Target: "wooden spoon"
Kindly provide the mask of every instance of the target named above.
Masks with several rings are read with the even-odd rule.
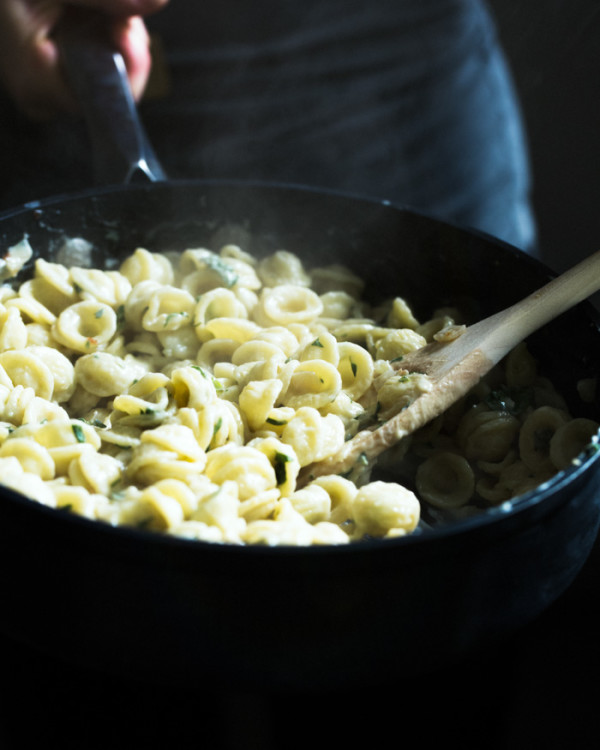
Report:
[[[420,395],[407,407],[382,424],[360,431],[336,454],[326,459],[303,468],[298,478],[297,486],[302,486],[315,477],[327,474],[343,474],[349,472],[360,463],[364,465],[371,464],[380,454],[442,413],[462,397],[512,349],[533,332],[600,289],[600,250],[524,299],[506,309],[464,329],[461,335],[447,343],[436,341],[402,358],[398,368],[408,372],[427,374],[431,388]]]

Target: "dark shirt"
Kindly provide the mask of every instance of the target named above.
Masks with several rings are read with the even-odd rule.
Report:
[[[158,155],[170,177],[265,179],[330,188],[387,200],[461,224],[476,227],[531,251],[534,244],[534,225],[529,204],[529,173],[522,123],[510,77],[487,7],[476,0],[366,0],[267,0],[200,3],[195,0],[173,0],[167,8],[149,19],[149,27],[161,38],[171,84],[166,96],[141,103],[140,111]],[[81,124],[68,121],[47,128],[20,124],[19,142],[31,141],[21,152],[21,163],[14,164],[16,181],[3,188],[2,203],[41,197],[45,193],[80,187],[91,179],[84,137],[67,132]]]

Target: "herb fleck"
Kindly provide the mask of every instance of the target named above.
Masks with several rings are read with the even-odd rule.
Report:
[[[84,431],[81,426],[76,424],[72,424],[72,430],[75,436],[76,440],[80,443],[86,443]]]
[[[274,467],[277,484],[279,485],[283,484],[286,480],[286,473],[285,464],[290,461],[290,457],[284,453],[276,452],[274,459]]]

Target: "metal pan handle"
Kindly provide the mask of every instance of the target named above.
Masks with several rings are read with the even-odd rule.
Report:
[[[127,183],[166,180],[166,175],[150,143],[138,114],[127,76],[123,55],[113,49],[106,33],[106,18],[100,14],[92,11],[70,8],[61,21],[56,35],[68,79],[72,87],[84,117],[92,147],[94,180],[99,184]]]

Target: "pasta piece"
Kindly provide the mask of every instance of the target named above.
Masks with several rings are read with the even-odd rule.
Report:
[[[288,325],[294,323],[309,323],[313,321],[322,313],[323,307],[321,300],[315,292],[308,288],[291,284],[286,284],[271,288],[264,288],[260,296],[257,314],[257,321],[264,325]]]
[[[126,277],[132,286],[142,281],[154,281],[161,285],[171,285],[174,281],[174,270],[169,260],[162,253],[153,253],[143,248],[137,248],[133,253],[126,258],[120,266],[119,270],[122,275]]]
[[[578,418],[569,421],[558,427],[550,439],[549,450],[550,459],[555,467],[560,470],[567,468],[591,442],[594,436],[598,434],[599,426],[595,421],[585,418]]]
[[[449,508],[453,509],[464,506],[472,499],[475,488],[475,480],[474,473],[469,463],[463,456],[449,452],[438,452],[419,465],[416,474],[416,483],[417,491],[421,497],[434,507],[444,509]]]
[[[546,405],[533,411],[524,422],[519,435],[519,451],[521,460],[533,471],[539,473],[552,470],[556,468],[553,463],[550,454],[550,443],[557,430],[567,422],[567,415],[562,411]]]
[[[24,349],[27,345],[28,334],[27,328],[21,316],[19,309],[15,307],[0,309],[0,352],[12,349]]]
[[[356,525],[356,535],[382,536],[392,529],[401,529],[412,532],[417,526],[420,515],[420,504],[413,492],[396,484],[377,481],[367,484],[359,489],[352,501],[352,518]]]
[[[113,309],[107,305],[93,301],[82,301],[68,307],[58,316],[52,328],[52,334],[59,344],[80,353],[86,354],[104,348],[116,333],[117,329],[117,316]]]
[[[308,287],[312,280],[305,270],[299,257],[294,254],[284,250],[279,250],[258,262],[257,270],[257,274],[263,286],[268,287],[274,287],[288,284]]]

